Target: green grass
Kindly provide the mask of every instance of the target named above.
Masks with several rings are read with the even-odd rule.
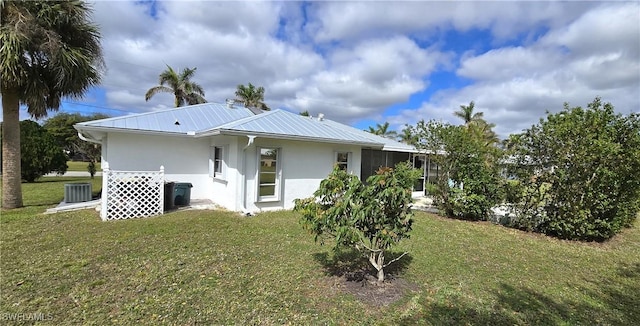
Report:
[[[45,215],[38,214],[61,197],[53,194],[64,182],[43,182],[33,186],[25,185],[25,204],[34,206],[1,213],[0,314],[41,313],[51,318],[44,323],[57,324],[257,324],[383,324],[472,325],[557,324],[631,325],[640,323],[640,229],[637,224],[609,242],[598,244],[563,241],[489,224],[446,219],[417,212],[412,237],[396,249],[410,251],[392,271],[416,285],[416,290],[389,307],[371,307],[342,292],[327,274],[324,257],[331,255],[329,247],[314,244],[311,236],[301,229],[296,214],[288,211],[265,213],[249,218],[223,211],[183,211],[152,218],[110,222],[101,222],[96,212],[91,210]]]
[[[67,171],[74,171],[87,172],[88,170],[87,171],[88,162],[72,161],[67,161],[67,165],[68,167]],[[101,171],[101,163],[99,162],[97,163],[96,164],[96,171]]]
[[[31,183],[22,183],[23,199],[23,203],[27,210],[42,211],[49,207],[58,205],[64,198],[64,183],[92,183],[92,191],[95,196],[101,191],[102,185],[102,178],[97,176],[92,179],[89,177],[65,177],[55,176],[53,177],[42,177],[37,182]],[[3,216],[11,216],[14,212],[3,212]],[[0,189],[0,197],[2,194],[2,189]],[[15,211],[20,213],[20,210]]]

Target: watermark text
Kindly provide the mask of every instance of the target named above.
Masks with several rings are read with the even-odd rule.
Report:
[[[50,313],[34,312],[32,313],[0,313],[0,321],[48,321],[53,320],[53,314]]]

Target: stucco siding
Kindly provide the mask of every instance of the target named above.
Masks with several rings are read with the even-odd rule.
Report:
[[[212,193],[212,183],[208,173],[208,164],[210,143],[209,139],[197,139],[189,138],[117,133],[110,133],[107,137],[108,145],[103,156],[103,161],[108,163],[109,168],[113,170],[138,171],[150,171],[159,170],[160,166],[165,166],[165,180],[170,181],[192,183],[191,198],[210,198]]]
[[[237,137],[221,136],[210,137],[210,147],[221,147],[223,150],[223,176],[219,178],[210,178],[212,186],[212,192],[206,197],[215,203],[227,209],[235,211],[241,210],[237,207],[236,194],[239,183],[238,176],[238,141]]]
[[[250,144],[247,136],[216,136],[197,138],[112,133],[107,136],[107,146],[103,146],[103,160],[111,169],[136,171],[157,170],[164,165],[166,181],[193,183],[191,199],[208,199],[229,210],[259,212],[257,211],[293,208],[295,198],[310,197],[318,187],[321,180],[327,177],[336,162],[336,152],[349,152],[349,171],[359,177],[361,173],[361,146],[259,138]],[[278,149],[278,161],[280,168],[278,201],[260,202],[258,198],[258,181],[259,151],[262,147]],[[223,176],[212,177],[210,171],[210,162],[214,157],[214,147],[223,147]]]
[[[318,187],[320,182],[331,172],[335,163],[335,152],[351,152],[350,158],[349,171],[358,176],[360,175],[360,146],[304,142],[298,141],[287,141],[271,139],[257,139],[252,147],[246,150],[247,166],[246,198],[247,208],[252,211],[283,209],[292,209],[295,199],[311,196]],[[280,200],[271,202],[257,202],[257,179],[258,151],[259,147],[272,147],[279,148],[281,171]]]

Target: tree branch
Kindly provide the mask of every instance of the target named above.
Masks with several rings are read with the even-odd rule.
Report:
[[[369,248],[361,239],[360,244],[361,245],[365,248],[371,252],[375,252],[373,253],[384,251],[381,249],[375,249]]]
[[[404,252],[403,254],[396,258],[388,262],[387,264],[383,265],[383,268],[386,267],[392,263],[400,259],[407,254],[408,254],[408,252]]]

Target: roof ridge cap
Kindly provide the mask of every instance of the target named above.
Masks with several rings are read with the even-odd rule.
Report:
[[[207,131],[223,129],[232,128],[235,126],[256,120],[260,119],[267,116],[271,115],[277,112],[281,112],[283,110],[276,109],[264,113],[247,117],[226,123],[217,127],[205,130],[197,131],[200,132],[207,132]]]

